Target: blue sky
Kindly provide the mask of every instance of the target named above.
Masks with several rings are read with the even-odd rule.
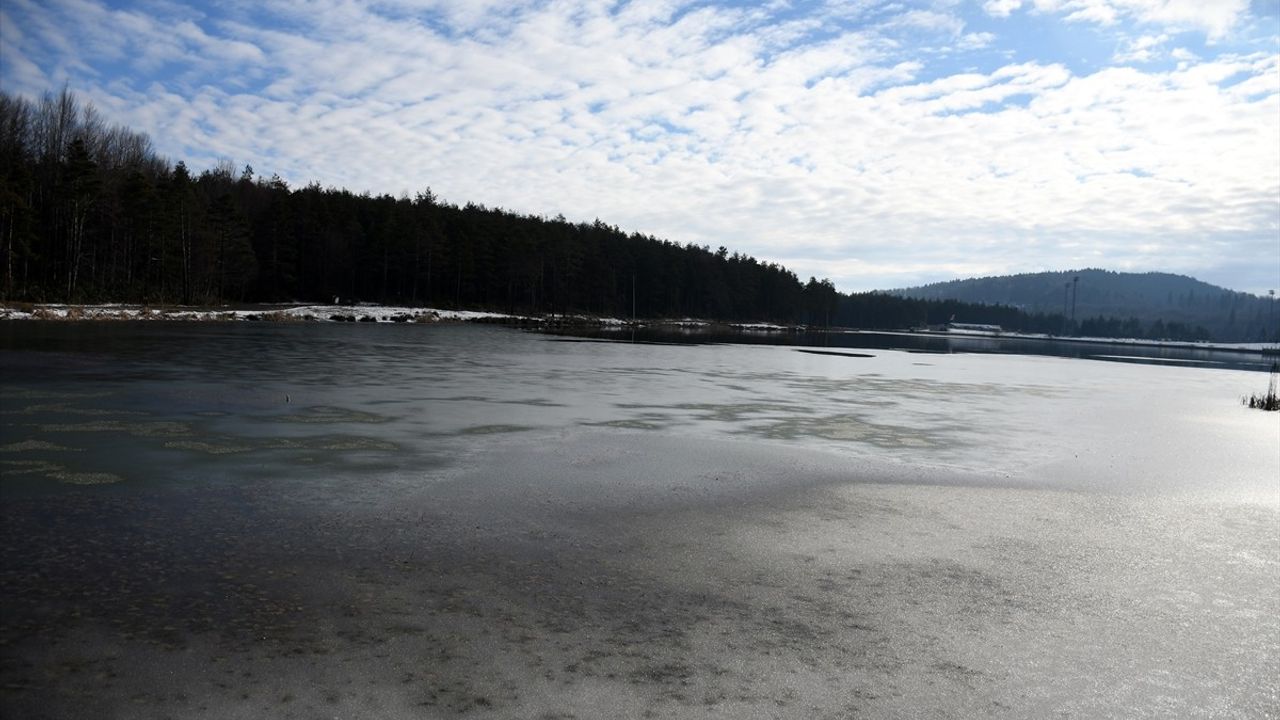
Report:
[[[149,133],[161,153],[199,169],[227,160],[288,181],[399,195],[430,187],[445,200],[611,224],[673,240],[742,251],[836,283],[844,291],[895,287],[958,277],[1092,267],[1180,272],[1251,293],[1280,287],[1280,3],[1275,0],[976,0],[735,3],[662,1],[250,0],[180,3],[163,0],[6,0],[0,7],[0,89],[34,98],[66,83],[112,120]]]

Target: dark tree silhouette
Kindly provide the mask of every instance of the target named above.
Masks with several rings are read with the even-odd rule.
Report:
[[[580,313],[657,318],[690,316],[721,320],[802,323],[813,327],[908,328],[957,321],[1000,325],[1015,331],[1056,332],[1069,322],[1060,314],[1028,313],[1010,306],[937,298],[913,299],[880,293],[842,295],[828,279],[811,278],[804,284],[789,269],[728,250],[674,242],[620,229],[597,219],[589,223],[519,214],[474,203],[450,204],[425,187],[413,197],[363,194],[311,184],[294,189],[275,175],[264,179],[247,165],[237,174],[229,160],[194,177],[183,161],[172,164],[155,154],[147,136],[104,121],[66,89],[34,103],[0,92],[0,301],[128,301],[146,303],[305,302],[363,301],[529,313]],[[1083,334],[1200,339],[1207,333],[1186,320],[1149,318],[1124,320],[1099,314],[1071,329]],[[1256,333],[1263,309],[1235,299],[1189,295],[1169,298],[1170,303],[1228,302],[1240,332]],[[1091,312],[1097,287],[1092,275],[1082,272],[1080,309]]]

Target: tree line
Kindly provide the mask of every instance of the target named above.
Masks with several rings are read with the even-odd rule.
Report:
[[[195,174],[182,162],[172,163],[158,155],[146,135],[108,122],[66,88],[34,101],[0,92],[0,300],[40,302],[119,302],[215,305],[227,303],[368,301],[413,306],[472,308],[528,313],[583,313],[623,317],[686,317],[870,328],[903,328],[956,321],[999,324],[1009,330],[1057,333],[1067,328],[1061,315],[1028,314],[1010,307],[897,297],[880,293],[841,294],[828,279],[803,282],[788,268],[722,248],[677,243],[595,221],[587,223],[515,213],[474,203],[458,205],[443,201],[427,187],[413,196],[373,195],[311,184],[293,189],[278,176],[264,177],[226,161]],[[1166,338],[1193,339],[1195,329],[1165,326]]]

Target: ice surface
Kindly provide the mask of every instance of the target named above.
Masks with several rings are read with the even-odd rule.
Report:
[[[1243,409],[1238,398],[1266,382],[1263,373],[1000,355],[926,355],[876,350],[867,357],[805,354],[786,347],[577,343],[497,328],[248,324],[33,325],[0,335],[0,491],[1,715],[28,717],[709,717],[1268,717],[1277,714],[1280,664],[1280,416]]]

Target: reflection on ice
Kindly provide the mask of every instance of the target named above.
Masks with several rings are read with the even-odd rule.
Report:
[[[315,424],[336,424],[381,423],[388,422],[391,418],[384,415],[338,407],[320,406],[305,407],[293,413],[273,416],[273,419],[280,422]]]
[[[632,345],[621,343],[563,343],[551,338],[491,328],[341,327],[126,327],[97,340],[98,365],[75,352],[9,355],[14,378],[28,365],[55,379],[38,387],[12,386],[8,394],[34,401],[6,409],[9,426],[23,429],[23,439],[79,448],[123,436],[161,439],[148,450],[233,456],[290,449],[343,452],[355,449],[393,453],[387,461],[411,468],[418,453],[457,452],[455,442],[525,433],[553,433],[596,426],[792,443],[845,454],[1018,476],[1026,482],[1119,490],[1198,487],[1217,492],[1256,482],[1250,473],[1231,472],[1243,456],[1264,456],[1275,435],[1265,419],[1242,418],[1233,403],[1254,376],[1236,371],[1116,365],[1045,357],[952,354],[919,364],[916,354],[884,349],[855,358],[769,346]],[[146,384],[146,393],[130,392],[134,380]],[[308,426],[323,426],[327,433],[313,438]]]
[[[453,453],[476,438],[599,427],[628,428],[790,443],[849,455],[1017,476],[1029,483],[1127,491],[1194,487],[1220,493],[1258,482],[1253,472],[1233,472],[1243,457],[1265,457],[1275,435],[1267,420],[1242,417],[1233,402],[1255,376],[1237,371],[1119,365],[1043,357],[951,354],[920,365],[916,354],[885,349],[854,358],[769,346],[634,345],[622,343],[563,343],[551,338],[491,328],[341,327],[178,327],[127,327],[97,339],[92,357],[70,352],[8,355],[13,378],[36,366],[52,380],[37,387],[11,386],[9,394],[34,401],[6,409],[9,426],[22,429],[23,439],[80,448],[127,437],[162,441],[143,445],[150,452],[183,452],[235,456],[293,448],[341,453],[355,449],[390,453],[386,461],[409,469],[420,454]],[[314,436],[309,426],[325,427],[324,436]]]

